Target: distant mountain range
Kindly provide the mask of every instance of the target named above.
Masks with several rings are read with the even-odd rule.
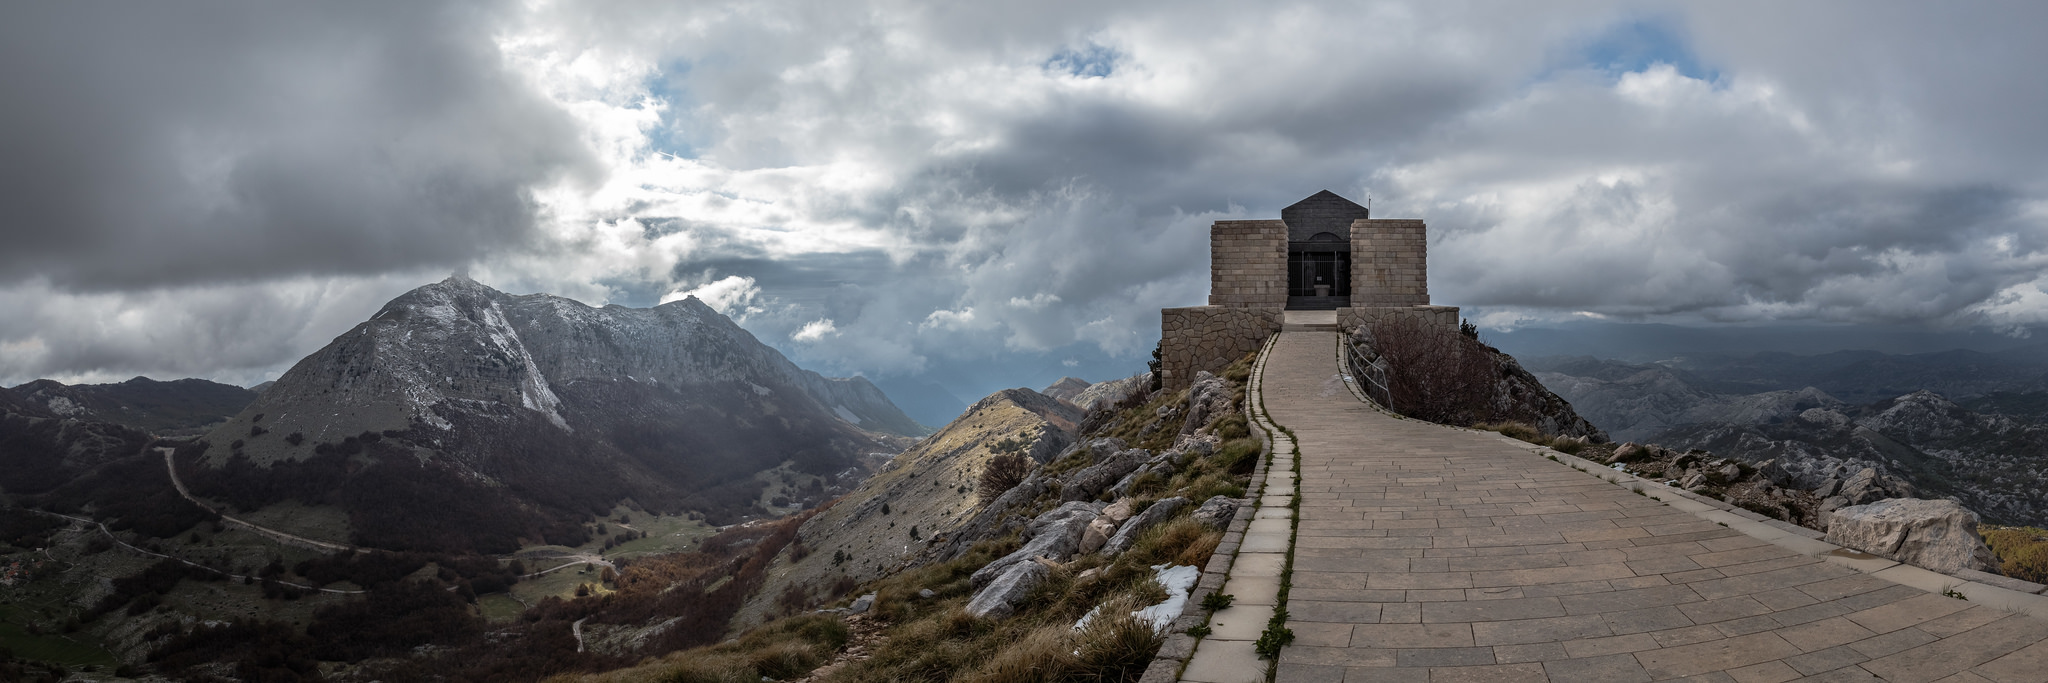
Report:
[[[257,391],[200,379],[157,381],[142,376],[121,383],[89,385],[65,385],[52,380],[41,379],[12,388],[13,393],[60,416],[112,423],[161,434],[195,433],[239,412],[256,399]]]
[[[871,453],[894,454],[928,431],[862,378],[827,378],[800,368],[694,297],[648,309],[591,306],[545,294],[512,296],[457,276],[407,293],[299,363],[260,393],[196,380],[71,387],[40,380],[10,392],[6,439],[36,439],[40,479],[31,487],[6,486],[10,493],[39,493],[57,507],[96,505],[118,488],[102,478],[69,482],[95,465],[72,454],[87,442],[120,445],[90,450],[96,459],[141,458],[135,472],[163,471],[163,458],[138,453],[147,430],[210,428],[177,448],[176,463],[192,492],[245,512],[288,502],[340,511],[347,528],[302,531],[364,546],[443,552],[507,552],[525,543],[582,543],[585,521],[626,502],[657,513],[697,512],[717,524],[766,513],[757,473],[783,466],[852,485],[865,475],[861,459]],[[0,452],[0,470],[31,457]]]
[[[2000,353],[1965,351],[1902,355],[1863,351],[1807,356],[1780,353],[1691,355],[1643,365],[1581,356],[1537,358],[1527,362],[1538,378],[1616,440],[1654,443],[1678,449],[1697,448],[1754,462],[1775,460],[1778,468],[1813,488],[1868,467],[1907,479],[1927,497],[1954,496],[1989,519],[2033,525],[2048,524],[2048,406],[2048,364],[2028,348]]]

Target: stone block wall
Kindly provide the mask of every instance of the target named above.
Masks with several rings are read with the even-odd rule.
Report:
[[[1212,286],[1209,304],[1215,306],[1250,306],[1283,308],[1287,300],[1287,225],[1281,220],[1245,220],[1241,221],[1217,221],[1211,227],[1211,264]]]
[[[1268,337],[1282,329],[1283,309],[1279,307],[1203,306],[1162,309],[1162,388],[1171,391],[1190,386],[1197,371],[1217,373],[1244,355],[1259,349]]]
[[[1337,309],[1337,328],[1346,336],[1358,327],[1387,316],[1410,316],[1419,318],[1427,323],[1453,331],[1460,325],[1459,308],[1448,306],[1419,305],[1400,307],[1350,307]]]
[[[1426,229],[1424,221],[1417,219],[1360,219],[1352,222],[1350,236],[1352,247],[1351,303],[1356,307],[1397,307],[1429,304],[1426,276]]]

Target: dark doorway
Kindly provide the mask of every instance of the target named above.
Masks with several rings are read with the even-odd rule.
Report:
[[[1299,310],[1329,310],[1349,305],[1350,285],[1350,254],[1345,251],[1305,251],[1290,250],[1288,269],[1288,308]]]

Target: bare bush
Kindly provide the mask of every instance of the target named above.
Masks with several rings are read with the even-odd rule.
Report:
[[[992,457],[988,462],[977,483],[977,495],[983,500],[992,500],[1020,484],[1029,474],[1031,467],[1030,459],[1021,453],[1012,452]]]
[[[1468,424],[1489,418],[1490,406],[1499,372],[1492,352],[1479,341],[1454,329],[1436,325],[1416,316],[1387,315],[1367,324],[1374,348],[1388,363],[1386,382],[1391,401],[1390,408],[1409,417],[1446,424]]]

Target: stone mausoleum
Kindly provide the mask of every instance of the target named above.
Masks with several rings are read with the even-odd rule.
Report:
[[[1170,390],[1187,386],[1196,371],[1216,372],[1251,351],[1293,318],[1330,320],[1345,333],[1364,322],[1385,315],[1414,315],[1454,329],[1458,323],[1458,308],[1429,305],[1426,274],[1426,225],[1420,219],[1372,219],[1368,209],[1325,189],[1282,210],[1280,220],[1215,221],[1211,230],[1211,291],[1207,306],[1162,309],[1162,384]],[[1334,311],[1334,315],[1306,313],[1288,316],[1289,311]]]

